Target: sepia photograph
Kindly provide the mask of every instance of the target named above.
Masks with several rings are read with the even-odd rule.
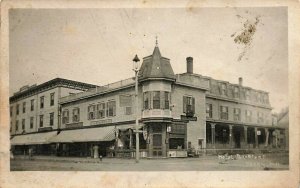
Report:
[[[133,172],[139,173],[154,172],[158,174],[165,172],[207,172],[212,173],[245,171],[279,173],[288,173],[291,168],[291,145],[290,110],[289,35],[289,10],[287,6],[243,6],[203,7],[199,6],[175,7],[145,7],[121,7],[57,8],[11,8],[7,9],[8,53],[8,122],[8,163],[10,172],[57,171],[95,171],[116,173]]]

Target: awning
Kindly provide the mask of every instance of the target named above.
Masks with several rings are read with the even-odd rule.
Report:
[[[29,145],[42,144],[46,144],[50,143],[49,140],[50,139],[56,135],[57,133],[56,131],[52,131],[50,132],[40,133],[28,134],[24,135],[20,135],[14,136],[11,140],[11,145]]]
[[[65,143],[80,142],[84,142],[103,141],[111,141],[115,139],[115,127],[113,126],[106,126],[108,127],[90,128],[71,130],[65,130],[61,131],[58,135],[50,139],[49,141],[53,143]]]

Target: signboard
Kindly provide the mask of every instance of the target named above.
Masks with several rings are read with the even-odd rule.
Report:
[[[167,126],[167,132],[171,132],[171,126],[169,126],[171,125]]]
[[[181,116],[181,120],[188,121],[197,121],[197,117],[189,117],[182,115]]]
[[[257,135],[261,135],[261,131],[259,129],[257,132]]]
[[[91,125],[96,125],[105,124],[112,123],[112,119],[106,119],[106,120],[92,121],[91,120]]]

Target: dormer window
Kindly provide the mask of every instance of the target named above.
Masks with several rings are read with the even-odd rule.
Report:
[[[239,98],[239,89],[236,85],[234,88],[234,98]]]
[[[227,95],[227,87],[225,83],[222,83],[221,86],[221,95]]]
[[[246,100],[250,100],[250,90],[248,89],[246,89],[245,94]]]

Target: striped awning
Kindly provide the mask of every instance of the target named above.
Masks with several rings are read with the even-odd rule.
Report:
[[[105,127],[93,128],[88,128],[72,130],[65,130],[61,131],[58,135],[50,139],[49,141],[53,143],[64,143],[83,142],[87,142],[106,141],[111,141],[115,139],[115,127],[113,126],[109,126]]]
[[[57,133],[56,131],[50,131],[52,132],[36,133],[23,135],[19,135],[15,136],[11,139],[11,145],[29,145],[42,144],[46,144],[50,143],[49,140],[50,139],[54,137]]]

